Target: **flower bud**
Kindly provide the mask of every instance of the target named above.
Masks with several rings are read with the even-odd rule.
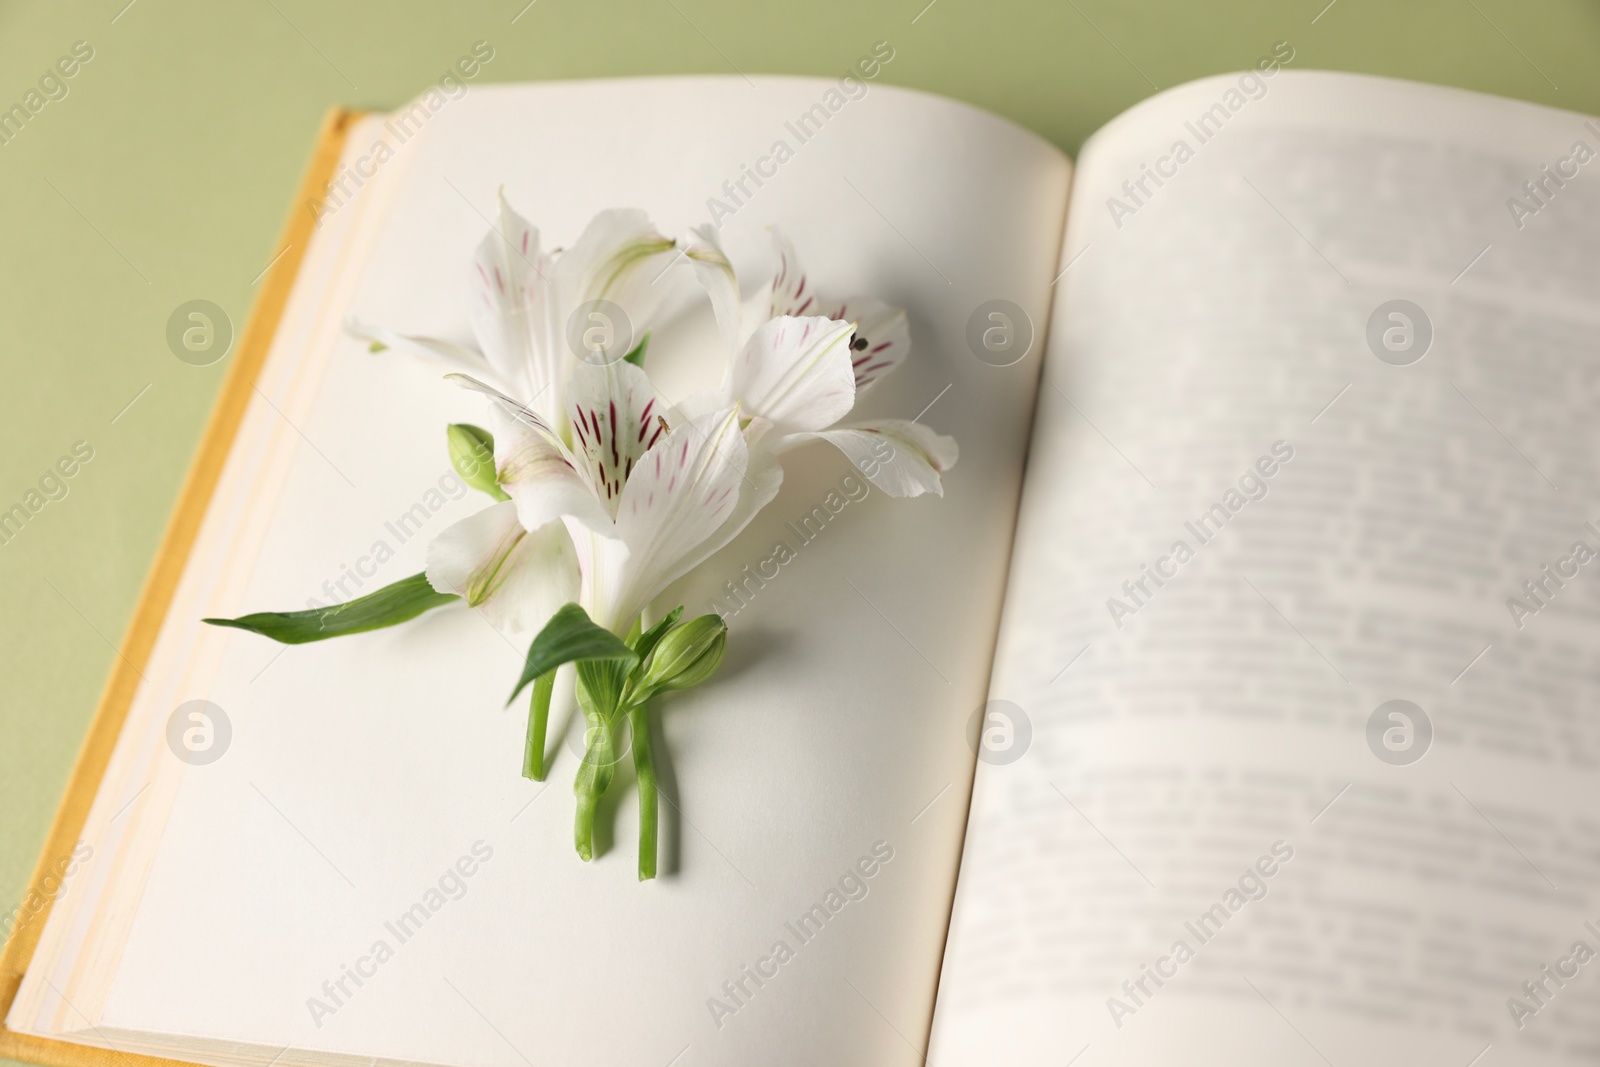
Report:
[[[706,614],[675,627],[663,636],[653,651],[644,673],[641,689],[646,694],[691,688],[707,680],[719,666],[726,650],[727,628],[725,621],[717,614]]]
[[[494,443],[492,435],[479,427],[469,424],[450,424],[447,429],[448,449],[452,465],[457,473],[467,485],[502,501],[510,498],[498,485],[493,451]]]

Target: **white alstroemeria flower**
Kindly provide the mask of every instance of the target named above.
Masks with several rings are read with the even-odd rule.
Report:
[[[566,386],[580,357],[569,342],[568,329],[574,313],[591,301],[606,300],[621,308],[630,322],[632,343],[637,345],[648,329],[670,287],[653,284],[677,252],[676,243],[658,232],[643,211],[627,209],[604,210],[591,221],[571,249],[544,252],[538,230],[513,210],[501,193],[499,224],[478,244],[469,276],[471,324],[480,350],[438,339],[404,334],[349,320],[347,329],[360,338],[440,360],[457,370],[489,383],[539,413],[545,423],[565,435],[567,430],[564,402]],[[600,351],[601,359],[620,358],[627,353]]]
[[[905,311],[864,296],[834,302],[818,294],[801,268],[791,245],[775,232],[780,264],[776,276],[747,302],[741,301],[736,274],[719,244],[714,227],[697,227],[686,255],[708,293],[730,356],[722,387],[724,401],[738,404],[747,415],[768,419],[773,425],[763,444],[778,454],[818,437],[836,446],[878,487],[893,497],[913,497],[929,491],[942,496],[942,474],[959,458],[956,442],[913,421],[887,418],[840,425],[861,392],[898,366],[909,355],[910,339]]]
[[[538,230],[514,211],[501,194],[499,224],[478,244],[469,276],[471,323],[480,351],[435,338],[402,334],[349,321],[347,328],[358,337],[438,360],[490,384],[537,414],[541,423],[569,442],[573,433],[565,401],[576,368],[582,364],[566,336],[570,317],[588,301],[607,300],[622,308],[631,322],[634,343],[643,337],[668,288],[652,284],[677,250],[674,242],[658,233],[641,210],[609,210],[594,217],[572,248],[556,253],[543,251]],[[504,632],[519,636],[538,632],[558,607],[577,598],[579,587],[577,556],[570,537],[554,513],[535,525],[518,521],[518,505],[504,500],[446,529],[428,545],[426,575],[436,591],[456,593]],[[618,358],[625,354],[600,352],[601,358]]]
[[[593,621],[622,635],[654,596],[735,537],[776,494],[783,474],[769,455],[748,446],[767,429],[764,420],[743,420],[734,404],[690,419],[668,411],[642,369],[620,360],[604,367],[580,363],[569,382],[566,417],[573,436],[571,445],[534,410],[468,375],[452,376],[495,399],[498,412],[495,455],[499,484],[510,496],[520,527],[543,531],[559,518],[574,550],[576,569],[550,555],[528,559],[549,569],[549,581],[558,584],[574,573],[580,578],[576,599]]]

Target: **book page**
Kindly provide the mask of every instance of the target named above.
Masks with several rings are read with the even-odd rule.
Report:
[[[1207,79],[1146,101],[1096,135],[1079,160],[1033,448],[929,1062],[958,1065],[1566,1063],[1592,1059],[1600,1045],[1600,821],[1600,680],[1592,666],[1600,637],[1600,359],[1600,125],[1581,116],[1456,91],[1361,77],[1279,70]]]
[[[145,875],[96,838],[97,907],[64,898],[9,1020],[15,1028],[216,1063],[663,1064],[914,1064],[922,1061],[975,759],[962,730],[987,688],[1041,354],[999,367],[968,349],[966,321],[983,301],[1010,299],[1043,331],[1070,173],[1066,158],[1035,136],[972,108],[873,82],[725,77],[475,88],[447,100],[391,158],[376,161],[375,144],[398,136],[380,115],[353,140],[346,161],[366,178],[326,222],[355,232],[321,257],[302,315],[275,350],[151,666],[142,736],[122,740],[176,773]],[[449,471],[445,423],[486,421],[483,399],[442,380],[442,371],[339,335],[345,312],[392,329],[468,340],[467,275],[501,188],[553,246],[570,245],[597,210],[640,206],[670,235],[717,218],[708,203],[740,188],[720,233],[751,291],[777,267],[767,227],[780,225],[825,293],[873,295],[909,309],[912,358],[859,404],[856,416],[917,418],[961,445],[943,495],[892,501],[821,443],[789,456],[783,491],[748,530],[662,601],[730,615],[729,655],[713,683],[658,703],[663,871],[652,884],[635,880],[636,804],[631,772],[621,767],[599,818],[602,854],[587,866],[574,854],[571,782],[581,730],[552,720],[550,782],[520,777],[527,698],[503,707],[525,654],[471,611],[446,608],[404,627],[285,649],[250,634],[200,627],[197,619],[343,599],[419,571],[428,539],[483,506]],[[683,267],[665,276],[671,310],[650,348],[651,375],[674,402],[721,377],[720,342],[706,299]],[[162,737],[176,700],[208,700],[230,720],[231,745],[208,765],[178,766]],[[155,817],[143,776],[130,772],[98,799],[91,826]],[[775,143],[791,147],[772,176]]]

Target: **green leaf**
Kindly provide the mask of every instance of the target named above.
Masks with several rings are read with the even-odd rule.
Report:
[[[457,600],[457,595],[436,592],[421,572],[366,595],[337,605],[294,612],[263,612],[232,619],[205,618],[201,621],[212,625],[237,628],[257,633],[284,644],[298,644],[383,628],[407,621],[435,607]]]
[[[679,605],[646,631],[634,634],[628,642],[638,655],[641,660],[629,674],[619,702],[624,703],[638,702],[641,698],[638,691],[642,684],[649,657],[660,641],[671,629],[683,615],[684,607]],[[636,620],[635,630],[640,622]]]
[[[651,339],[651,332],[647,330],[638,344],[628,353],[624,356],[624,360],[642,369]]]
[[[641,659],[646,659],[659,641],[683,615],[684,607],[679,605],[646,631],[636,637],[630,644]]]
[[[598,660],[622,662],[624,675],[638,663],[639,655],[614,634],[592,622],[583,609],[576,603],[569,603],[558,610],[531,643],[526,658],[523,673],[508,701],[514,700],[521,691],[538,677],[566,663]]]
[[[585,701],[599,713],[608,717],[614,714],[620,705],[629,675],[637,663],[637,658],[628,660],[598,659],[579,661],[576,665],[581,704]]]

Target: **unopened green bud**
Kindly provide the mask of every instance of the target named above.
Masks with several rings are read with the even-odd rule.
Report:
[[[691,688],[707,680],[721,663],[726,649],[727,629],[725,621],[717,614],[707,614],[677,626],[667,632],[656,646],[645,669],[641,689],[646,694]]]
[[[494,455],[494,442],[491,434],[479,427],[469,424],[450,424],[447,429],[448,449],[453,468],[467,485],[502,501],[510,498],[498,485]]]

